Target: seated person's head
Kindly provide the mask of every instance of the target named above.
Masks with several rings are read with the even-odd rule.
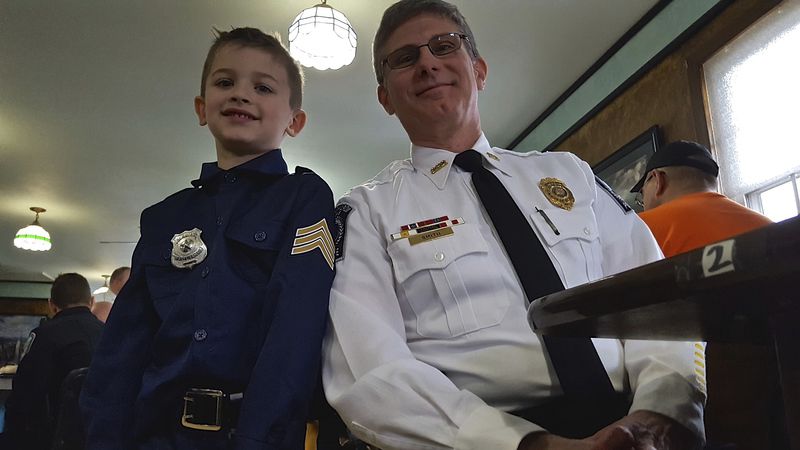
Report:
[[[216,31],[217,37],[209,50],[202,71],[200,94],[195,100],[195,109],[201,125],[208,125],[215,139],[220,160],[225,156],[256,156],[279,147],[285,135],[295,136],[302,130],[306,119],[305,112],[301,109],[303,92],[303,74],[301,69],[278,39],[253,28],[236,28],[229,31]]]
[[[125,284],[128,280],[130,275],[130,267],[123,266],[118,268],[113,271],[110,277],[109,282],[109,289],[116,295],[118,295],[120,291]]]
[[[82,306],[91,307],[94,301],[88,281],[82,275],[75,273],[66,273],[58,276],[54,281],[51,287],[51,293],[49,303],[54,312],[57,312],[68,308]]]
[[[717,179],[719,172],[719,168],[708,149],[699,143],[688,141],[677,141],[669,144],[659,150],[649,159],[643,176],[630,192],[640,193],[643,205],[645,210],[654,208],[682,196],[694,193],[715,191],[717,187]]]

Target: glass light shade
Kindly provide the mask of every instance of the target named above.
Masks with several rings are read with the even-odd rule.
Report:
[[[16,234],[14,240],[15,247],[27,250],[38,251],[46,251],[51,249],[52,245],[49,233],[43,228],[37,224],[33,224],[20,229]]]
[[[351,63],[355,56],[357,41],[356,32],[344,14],[333,8],[323,3],[304,10],[295,18],[288,31],[289,47],[290,54],[303,66],[316,68],[320,70],[337,69]]]
[[[106,286],[101,286],[92,292],[92,295],[96,295],[103,294],[107,293],[109,290],[110,289]]]

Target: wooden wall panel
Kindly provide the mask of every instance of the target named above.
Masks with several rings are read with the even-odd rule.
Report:
[[[47,299],[22,299],[0,298],[0,315],[51,315]]]

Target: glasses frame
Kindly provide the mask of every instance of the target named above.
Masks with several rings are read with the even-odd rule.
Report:
[[[440,58],[457,51],[463,46],[462,41],[463,39],[469,43],[469,38],[466,34],[455,32],[445,33],[433,36],[427,43],[416,46],[410,45],[399,48],[389,53],[381,62],[381,67],[386,67],[390,70],[397,70],[410,67],[417,63],[421,55],[421,47],[427,47],[433,56]],[[437,54],[430,45],[443,38],[441,37],[458,37],[458,45],[451,50],[446,52]],[[402,51],[407,51],[412,50],[415,52],[413,60],[409,63],[393,67],[389,64],[389,60],[392,56],[397,54]]]
[[[643,192],[644,188],[647,184],[655,175],[656,169],[652,169],[647,175],[641,189],[637,192],[635,196],[634,201],[639,207],[644,208],[643,196]]]

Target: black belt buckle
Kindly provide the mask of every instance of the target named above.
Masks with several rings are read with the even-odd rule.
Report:
[[[206,431],[220,431],[222,428],[222,415],[223,401],[225,397],[224,393],[220,390],[208,389],[189,389],[184,396],[184,402],[183,411],[181,419],[181,425],[187,428]]]

